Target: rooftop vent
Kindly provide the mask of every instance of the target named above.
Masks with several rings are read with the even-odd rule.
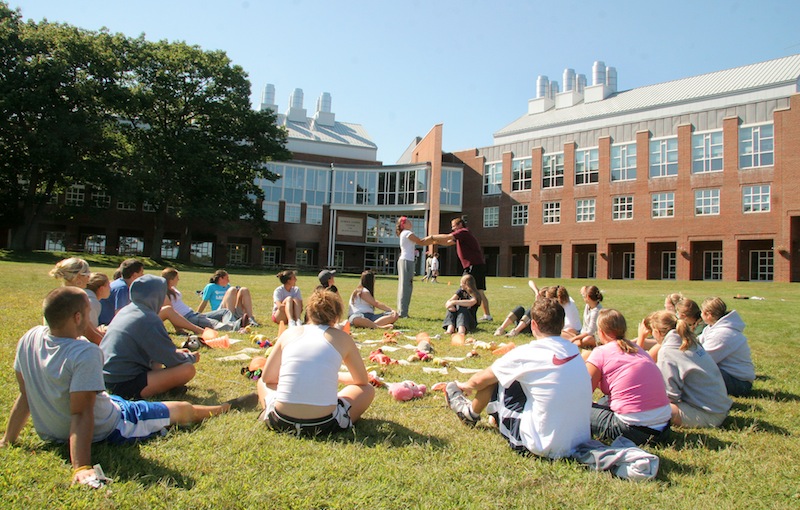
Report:
[[[335,115],[331,111],[332,102],[331,95],[327,92],[323,92],[317,101],[316,111],[314,119],[315,123],[322,126],[335,126]]]
[[[289,99],[290,108],[287,113],[287,120],[294,122],[307,122],[307,113],[303,106],[303,90],[299,88],[295,88]]]

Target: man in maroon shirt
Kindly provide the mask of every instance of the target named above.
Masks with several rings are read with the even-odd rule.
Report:
[[[464,270],[462,274],[470,274],[474,277],[478,291],[481,296],[481,305],[484,311],[484,316],[479,319],[485,321],[492,321],[493,319],[490,313],[489,302],[485,294],[486,286],[486,276],[487,268],[479,242],[466,226],[465,220],[461,217],[451,219],[451,234],[434,234],[423,239],[423,244],[430,244],[424,241],[431,241],[435,244],[439,244],[447,246],[455,245],[458,257]]]

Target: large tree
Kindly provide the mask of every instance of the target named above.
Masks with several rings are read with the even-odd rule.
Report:
[[[290,159],[290,154],[285,148],[286,130],[276,125],[273,113],[253,111],[249,102],[250,84],[242,67],[233,65],[223,51],[208,51],[180,42],[149,42],[140,38],[131,42],[125,87],[130,91],[130,99],[119,113],[126,120],[120,125],[130,151],[125,178],[120,182],[130,194],[134,189],[136,199],[148,202],[154,209],[154,237],[151,242],[150,256],[159,259],[168,206],[171,212],[187,219],[187,225],[203,223],[218,226],[227,221],[250,220],[259,229],[264,226],[263,213],[257,202],[264,194],[255,184],[255,178],[275,179],[275,175],[267,170],[266,161]]]
[[[108,114],[108,102],[117,96],[116,88],[118,68],[108,52],[114,38],[107,34],[96,34],[61,24],[22,22],[19,13],[0,2],[0,226],[14,229],[11,247],[15,249],[32,249],[37,242],[32,237],[32,228],[52,195],[73,183],[99,183],[105,178],[114,155],[115,141],[109,128],[115,122]]]

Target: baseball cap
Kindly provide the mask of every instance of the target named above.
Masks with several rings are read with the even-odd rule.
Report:
[[[330,270],[326,269],[319,272],[318,277],[319,280],[322,285],[327,286],[329,280],[334,276],[336,272],[335,270]]]

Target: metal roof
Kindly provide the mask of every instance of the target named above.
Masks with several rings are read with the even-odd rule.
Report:
[[[277,124],[286,127],[290,139],[313,141],[359,147],[377,149],[377,145],[373,142],[363,126],[351,123],[335,122],[333,126],[324,126],[308,117],[305,122],[289,121],[284,114],[277,114]]]
[[[616,93],[603,100],[590,103],[579,103],[573,106],[559,109],[553,108],[542,113],[526,114],[494,133],[496,139],[539,129],[581,122],[597,118],[619,115],[728,96],[797,83],[800,73],[800,54],[740,67],[633,89]]]

